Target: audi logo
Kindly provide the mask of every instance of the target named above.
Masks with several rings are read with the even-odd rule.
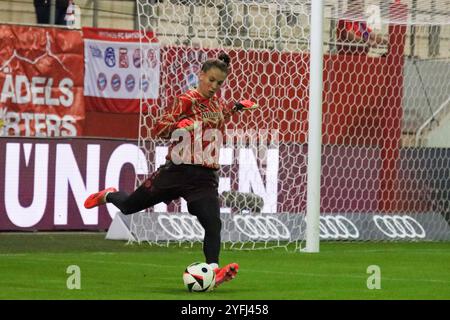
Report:
[[[352,221],[345,217],[341,215],[330,215],[326,216],[320,216],[319,233],[321,239],[348,239],[350,238],[355,239],[359,238],[360,234],[358,229]]]
[[[420,223],[412,217],[404,215],[405,216],[397,215],[374,215],[373,220],[377,228],[384,234],[390,238],[426,238],[426,233],[424,229]]]
[[[254,240],[258,239],[267,240],[271,239],[274,240],[284,239],[288,240],[291,236],[289,229],[278,219],[272,216],[266,216],[258,215],[254,216],[248,215],[236,215],[232,218],[237,229],[243,234]]]
[[[277,217],[268,215],[251,215],[234,215],[232,219],[234,223],[236,230],[247,237],[252,240],[291,240],[291,232],[287,226]],[[377,229],[381,231],[387,237],[393,239],[417,238],[422,239],[426,237],[426,232],[422,225],[415,219],[406,215],[373,215],[371,218]],[[195,241],[203,239],[205,233],[203,228],[195,216],[187,215],[168,215],[160,214],[157,219],[160,226],[165,233],[176,240],[186,240]],[[319,234],[321,239],[358,239],[360,236],[360,232],[353,221],[346,217],[341,215],[327,215],[320,217]]]
[[[158,215],[158,222],[161,227],[167,234],[171,236],[177,240],[187,239],[188,240],[198,240],[204,238],[204,230],[198,220],[195,216],[183,215]]]

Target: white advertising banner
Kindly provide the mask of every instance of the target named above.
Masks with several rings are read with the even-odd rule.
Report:
[[[84,91],[88,110],[106,112],[139,112],[139,104],[141,99],[154,100],[159,97],[160,69],[160,45],[150,32],[144,35],[135,30],[129,31],[109,29],[89,28],[83,28],[85,59],[85,78]]]

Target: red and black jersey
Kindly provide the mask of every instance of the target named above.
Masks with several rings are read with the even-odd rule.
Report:
[[[207,167],[217,169],[219,168],[217,152],[213,152],[213,161],[205,159],[199,161],[200,157],[198,145],[195,149],[195,136],[201,130],[203,136],[208,129],[216,129],[220,131],[223,137],[225,122],[234,112],[232,108],[226,107],[223,101],[215,96],[208,98],[203,97],[198,91],[194,89],[186,92],[176,97],[172,105],[161,117],[157,119],[153,130],[153,134],[158,137],[163,138],[170,139],[172,134],[177,128],[177,123],[185,118],[201,124],[201,129],[191,131],[191,156],[192,154],[191,164],[198,164]],[[174,148],[180,141],[173,141],[170,147],[166,159],[172,160],[171,155]],[[210,140],[206,139],[202,138],[201,146],[203,151],[206,151],[211,142]]]

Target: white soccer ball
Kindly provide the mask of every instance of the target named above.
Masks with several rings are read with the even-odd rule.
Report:
[[[195,262],[186,267],[183,275],[183,279],[185,287],[191,292],[202,292],[209,291],[213,289],[215,285],[215,272],[209,264],[201,262]]]

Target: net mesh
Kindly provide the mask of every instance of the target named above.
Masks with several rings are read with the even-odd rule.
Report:
[[[450,21],[450,1],[325,1],[323,33],[324,37],[323,122],[320,237],[324,240],[436,240],[449,239],[450,194],[449,145]],[[155,139],[151,134],[154,119],[168,107],[172,97],[195,85],[202,62],[225,50],[231,57],[232,71],[220,93],[225,102],[253,98],[261,107],[257,110],[236,116],[226,125],[229,130],[241,129],[242,142],[224,145],[221,151],[219,192],[222,197],[223,245],[241,249],[269,248],[279,246],[300,248],[305,235],[306,178],[309,89],[309,51],[311,2],[307,1],[196,1],[192,0],[155,2],[150,0],[137,0],[140,29],[153,31],[161,46],[159,58],[161,70],[159,100],[142,100],[140,146],[146,153],[151,173],[164,163],[168,145],[166,141]],[[131,228],[136,240],[159,244],[180,243],[201,241],[204,233],[196,218],[188,215],[185,200],[160,205],[132,216]],[[146,177],[139,175],[137,184],[142,183]]]

